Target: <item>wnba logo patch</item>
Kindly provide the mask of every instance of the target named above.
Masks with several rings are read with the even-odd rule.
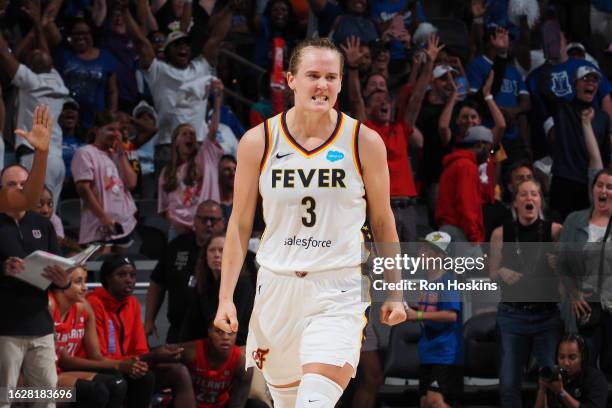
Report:
[[[258,349],[252,352],[252,357],[257,367],[261,370],[266,359],[265,356],[269,353],[269,349],[265,349],[258,348]]]

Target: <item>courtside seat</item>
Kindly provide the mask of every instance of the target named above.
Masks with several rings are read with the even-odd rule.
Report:
[[[465,361],[464,368],[464,392],[460,403],[480,406],[485,405],[496,405],[498,401],[499,382],[498,369],[498,347],[496,335],[496,312],[487,312],[470,317],[464,324]]]
[[[388,404],[405,406],[410,405],[418,405],[418,371],[419,367],[418,346],[421,330],[420,324],[413,322],[405,322],[392,328],[384,366],[384,373],[385,381],[379,392],[380,399]]]

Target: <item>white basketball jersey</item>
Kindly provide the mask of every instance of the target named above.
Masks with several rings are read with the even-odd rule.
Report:
[[[257,261],[262,266],[277,273],[314,272],[358,266],[361,262],[362,227],[366,217],[365,191],[360,168],[357,136],[361,125],[358,121],[340,112],[335,130],[323,144],[315,149],[308,151],[301,147],[289,133],[285,112],[265,121],[266,150],[262,162],[259,187],[263,200],[263,214],[266,225],[257,254]]]

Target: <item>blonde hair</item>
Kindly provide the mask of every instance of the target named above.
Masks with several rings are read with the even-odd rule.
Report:
[[[344,56],[338,48],[329,38],[324,37],[322,38],[313,38],[307,39],[299,43],[293,50],[289,62],[289,70],[293,75],[297,75],[298,68],[301,61],[304,49],[310,47],[329,50],[336,52],[339,56],[340,62],[340,74],[342,74],[344,67]]]

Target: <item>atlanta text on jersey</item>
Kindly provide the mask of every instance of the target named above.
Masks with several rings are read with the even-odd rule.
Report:
[[[320,247],[325,248],[330,248],[332,244],[331,240],[317,240],[311,236],[307,238],[299,238],[294,235],[293,237],[289,237],[285,239],[284,244],[286,246],[300,246],[305,248],[303,249],[316,248]]]

